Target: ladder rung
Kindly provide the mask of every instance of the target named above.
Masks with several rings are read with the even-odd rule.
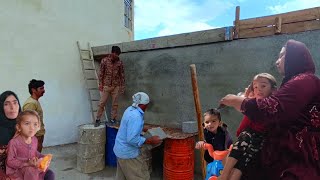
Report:
[[[82,60],[89,61],[93,61],[93,59],[82,58]]]
[[[87,88],[90,90],[100,90],[97,88]]]
[[[96,78],[86,78],[86,80],[99,80]]]
[[[100,97],[96,97],[96,98],[91,96],[90,94],[90,96],[92,101],[100,101]]]
[[[86,68],[83,70],[96,70],[93,68]]]
[[[80,49],[80,51],[90,52],[90,50],[84,49]]]

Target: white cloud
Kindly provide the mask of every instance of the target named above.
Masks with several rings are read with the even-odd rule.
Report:
[[[136,33],[150,32],[154,31],[158,31],[158,36],[161,36],[189,32],[203,30],[215,28],[207,23],[213,20],[218,16],[221,15],[227,11],[228,9],[233,8],[233,4],[227,1],[221,0],[203,0],[199,1],[183,0],[135,0],[135,29]]]
[[[271,11],[274,14],[284,13],[286,12],[298,10],[315,7],[320,6],[320,0],[291,0],[286,2],[283,4],[279,4],[274,6],[270,6],[266,8]]]
[[[202,22],[192,22],[186,21],[184,22],[178,22],[180,23],[176,26],[168,26],[160,30],[158,34],[160,36],[170,35],[175,34],[187,32],[191,32],[195,31],[211,29],[215,28],[217,27],[214,27]]]

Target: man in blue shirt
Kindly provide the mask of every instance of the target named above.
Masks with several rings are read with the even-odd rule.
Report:
[[[125,111],[122,118],[119,130],[116,137],[115,144],[113,150],[117,158],[117,165],[116,180],[150,180],[150,173],[148,169],[147,161],[143,157],[140,150],[143,144],[158,144],[163,141],[157,136],[153,136],[147,139],[141,135],[143,130],[144,122],[144,113],[149,103],[149,97],[146,93],[142,92],[138,92],[132,96],[133,100],[132,106],[128,107]]]

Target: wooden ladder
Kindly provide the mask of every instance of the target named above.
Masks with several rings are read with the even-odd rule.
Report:
[[[92,122],[95,122],[99,103],[100,99],[100,94],[98,86],[99,82],[98,77],[95,66],[95,63],[93,58],[93,54],[89,42],[88,45],[87,49],[81,49],[80,46],[79,42],[77,41],[78,50],[79,50],[80,57],[82,68],[83,73],[85,81],[86,88],[88,93],[88,99],[90,103],[90,109],[92,120]],[[106,113],[106,111],[104,111],[104,113],[102,117],[101,116],[101,121],[108,121]]]

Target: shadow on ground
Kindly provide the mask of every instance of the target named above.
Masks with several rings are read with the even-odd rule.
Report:
[[[50,169],[54,171],[56,176],[56,180],[113,180],[115,176],[116,170],[116,168],[106,166],[104,170],[94,173],[88,174],[84,174],[80,172],[76,169],[77,163],[77,144],[67,144],[69,145],[65,145],[49,147],[44,148],[43,152],[41,153],[45,154],[49,154],[47,153],[53,154],[53,159],[50,166]],[[161,180],[162,178],[162,169],[160,170],[153,168],[151,176],[151,180]],[[157,168],[162,166],[158,164]]]

